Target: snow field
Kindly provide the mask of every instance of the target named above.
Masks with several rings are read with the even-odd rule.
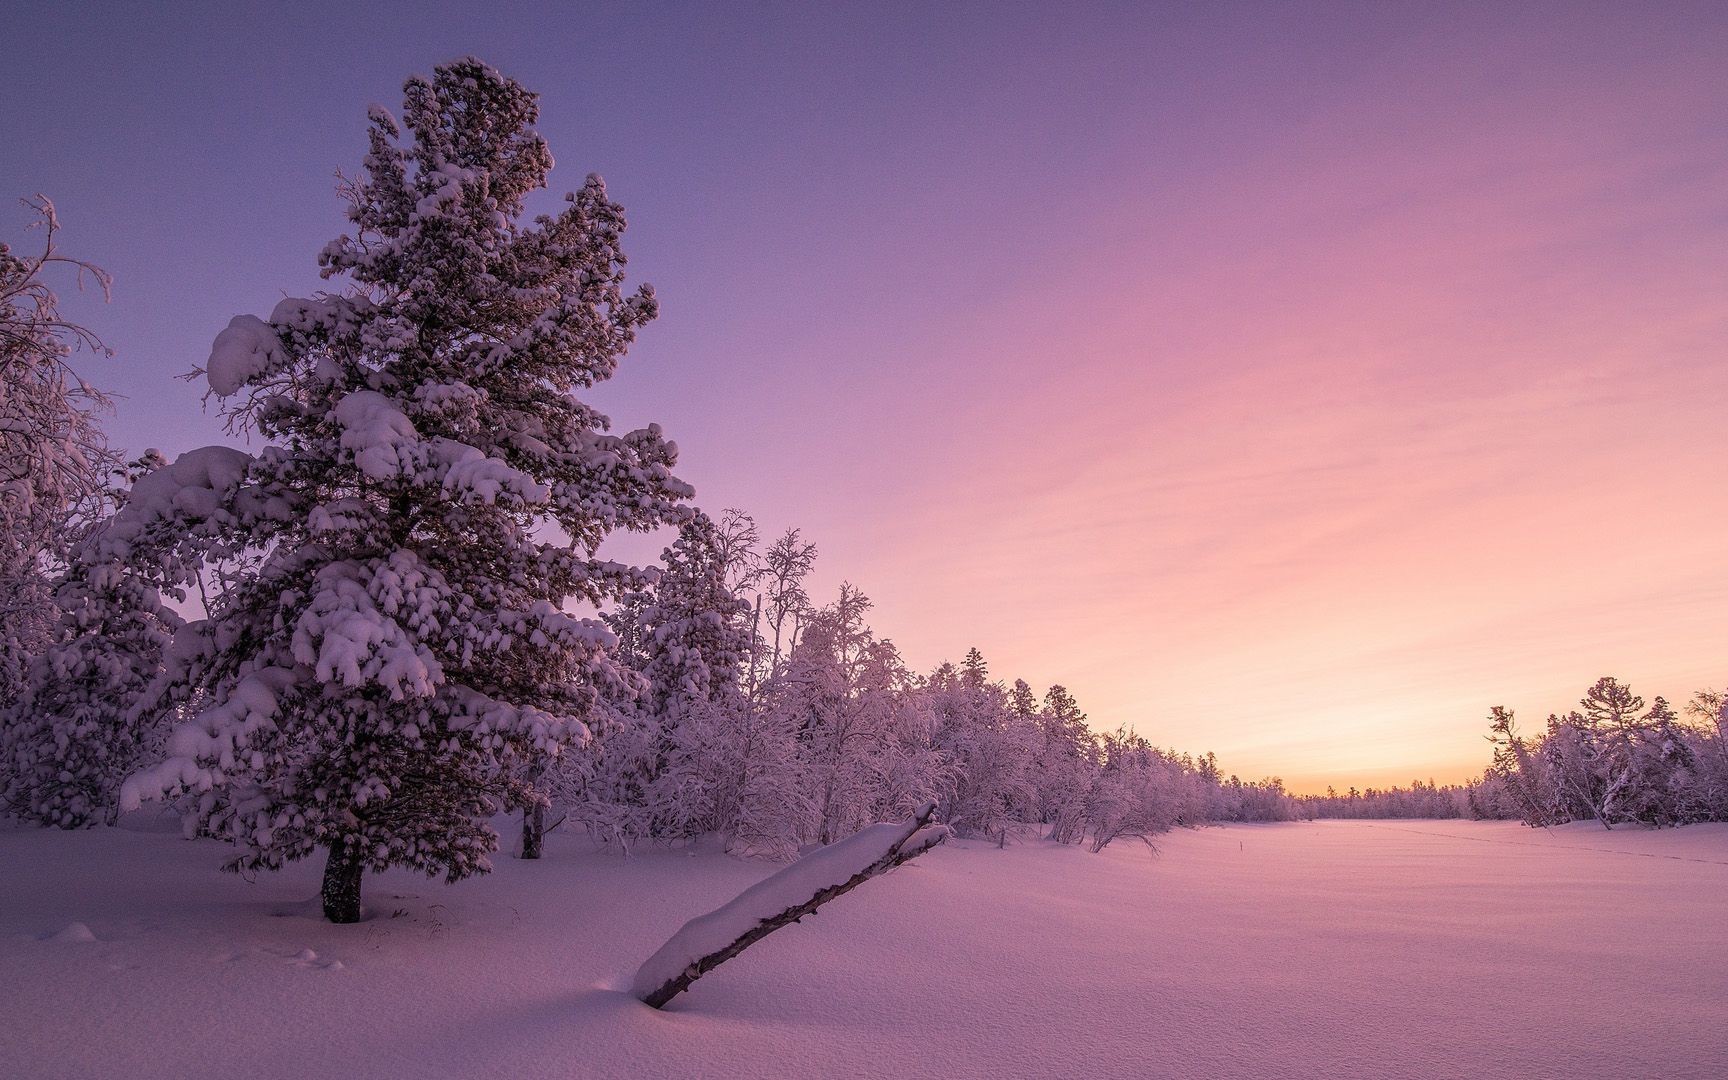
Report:
[[[1720,1077],[1728,1074],[1728,825],[1653,832],[1572,825],[1544,833],[1509,823],[1411,821],[1230,826],[1165,835],[1157,855],[1125,842],[1097,854],[1041,842],[1007,847],[954,841],[836,900],[810,919],[769,936],[657,1013],[627,995],[629,974],[692,916],[713,909],[779,868],[704,851],[605,857],[560,830],[539,864],[499,857],[494,875],[449,887],[402,871],[367,878],[368,921],[344,928],[317,919],[315,862],[249,882],[214,871],[227,849],[162,831],[0,831],[0,1071],[9,1077],[523,1077],[793,1076],[1000,1077]]]

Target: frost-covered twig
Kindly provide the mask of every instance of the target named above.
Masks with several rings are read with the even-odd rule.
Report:
[[[691,920],[639,968],[632,986],[633,996],[659,1009],[703,975],[773,931],[799,920],[830,900],[936,846],[950,836],[947,826],[929,823],[935,804],[926,802],[907,822],[874,824],[848,838],[819,849],[755,885],[715,911]]]

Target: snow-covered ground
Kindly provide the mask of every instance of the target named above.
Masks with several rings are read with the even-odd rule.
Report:
[[[575,838],[555,833],[543,863],[500,858],[493,876],[451,887],[401,873],[367,878],[368,922],[340,928],[316,919],[314,864],[250,882],[214,872],[224,848],[155,830],[0,831],[0,1074],[13,1078],[725,1076],[1728,1077],[1728,825],[1655,832],[1576,825],[1543,833],[1505,822],[1329,822],[1208,829],[1162,837],[1158,856],[1125,841],[1098,855],[1039,842],[1006,848],[952,842],[826,906],[816,917],[772,935],[656,1013],[618,989],[673,930],[776,869],[711,853],[598,856]]]

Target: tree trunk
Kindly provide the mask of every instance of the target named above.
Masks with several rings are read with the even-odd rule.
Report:
[[[521,858],[525,860],[542,858],[545,832],[545,819],[546,809],[543,803],[523,811],[521,842]]]
[[[761,618],[762,596],[759,592],[755,598],[750,641],[750,664],[748,674],[748,687],[747,700],[753,703],[756,699],[758,678],[760,673],[759,648],[761,641],[759,631]]]
[[[361,887],[364,867],[358,843],[338,840],[330,845],[321,891],[323,914],[331,923],[346,924],[359,922],[361,915]]]

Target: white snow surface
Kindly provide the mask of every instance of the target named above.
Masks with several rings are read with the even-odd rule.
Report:
[[[19,1080],[70,1078],[699,1077],[1627,1077],[1728,1077],[1728,919],[1728,825],[1649,832],[1582,824],[1541,832],[1510,823],[1350,822],[1221,827],[1161,836],[1159,854],[1122,842],[1097,855],[1071,847],[950,842],[764,939],[657,1012],[624,993],[625,976],[681,925],[780,869],[703,850],[608,857],[560,829],[539,863],[498,857],[494,875],[448,886],[406,872],[367,877],[368,921],[335,927],[315,918],[319,867],[310,861],[250,882],[214,870],[229,849],[135,815],[117,829],[0,831],[0,1073]],[[76,920],[97,939],[68,947],[48,939]]]
[[[652,993],[696,962],[728,946],[757,925],[813,899],[820,892],[842,885],[889,854],[898,843],[912,856],[945,839],[949,831],[941,825],[916,829],[909,823],[877,823],[839,841],[817,849],[757,883],[712,912],[690,920],[639,968],[630,992],[640,998]]]

